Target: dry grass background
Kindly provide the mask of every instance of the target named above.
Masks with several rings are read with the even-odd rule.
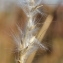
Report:
[[[17,30],[16,32],[16,28],[15,24],[18,23],[19,23],[19,26],[21,26],[22,30],[24,26],[23,25],[25,24],[26,20],[27,19],[25,14],[23,13],[22,9],[21,9],[16,6],[12,7],[15,8],[14,13],[11,9],[11,11],[8,11],[11,13],[5,12],[0,12],[0,63],[15,63],[15,51],[16,53],[15,48],[15,44],[11,38],[11,36],[10,38],[8,34],[10,33],[7,31],[10,31],[10,27],[15,30],[14,31],[16,34]],[[39,50],[41,51],[37,54],[40,54],[39,56],[37,55],[35,59],[34,60],[35,63],[63,63],[63,18],[60,17],[63,17],[63,10],[62,12],[63,8],[62,10],[63,7],[58,6],[60,7],[56,10],[56,17],[54,19],[53,24],[52,22],[51,26],[46,35],[47,37],[44,39],[48,42],[47,43],[43,43],[48,47],[52,49],[51,50],[50,52],[48,51],[44,51],[46,52]]]

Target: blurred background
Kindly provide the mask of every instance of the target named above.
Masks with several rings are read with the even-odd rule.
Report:
[[[37,18],[35,19],[40,19],[41,17],[41,22],[44,22],[46,18],[49,14],[53,14],[53,18],[54,16],[52,23],[49,28],[43,40],[43,44],[50,50],[42,51],[44,50],[38,50],[39,52],[38,51],[33,61],[33,63],[63,63],[63,0],[42,0],[41,4],[43,4],[43,7],[40,8],[40,11],[45,15],[37,14]],[[16,45],[13,40],[11,36],[10,35],[11,29],[15,32],[13,33],[17,33],[16,26],[16,25],[14,24],[19,23],[19,25],[21,28],[22,29],[23,29],[25,24],[27,20],[27,17],[23,10],[24,9],[21,9],[20,5],[23,0],[0,0],[0,63],[16,63],[15,58],[17,54],[16,47]],[[37,1],[39,0],[35,0]]]

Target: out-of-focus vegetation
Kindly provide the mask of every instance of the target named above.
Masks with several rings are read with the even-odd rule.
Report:
[[[19,27],[20,25],[22,29],[24,28],[24,24],[25,24],[27,18],[22,9],[16,5],[12,5],[9,9],[8,7],[7,10],[3,11],[0,12],[0,63],[15,63],[16,50],[16,46],[11,37],[9,36],[11,31],[9,30],[12,29],[13,29],[15,33],[17,33],[16,29],[16,25],[14,24],[19,23]],[[33,62],[36,63],[63,63],[63,6],[62,5],[58,5],[57,9],[55,9],[54,18],[52,23],[50,27],[49,28],[48,33],[47,31],[46,35],[44,39],[44,42],[43,42],[46,46],[46,47],[50,49],[51,50],[47,51],[49,50],[45,51],[40,50],[37,54]],[[46,7],[47,11],[46,13],[52,9],[50,7],[49,9],[46,5],[44,9],[43,7],[44,10]],[[41,17],[43,17],[42,20],[44,20],[44,16]],[[40,14],[37,18],[39,17],[40,19]],[[46,40],[46,44],[45,42]],[[45,18],[46,20],[46,17]]]

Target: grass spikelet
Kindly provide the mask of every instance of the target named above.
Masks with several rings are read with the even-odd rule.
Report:
[[[37,6],[34,0],[24,0],[25,3],[22,2],[22,3],[24,6],[21,6],[22,9],[23,9],[24,12],[24,11],[28,19],[25,27],[25,30],[23,31],[21,30],[21,28],[19,27],[19,25],[17,25],[17,29],[18,29],[19,33],[18,35],[12,34],[12,36],[16,43],[18,47],[18,50],[20,52],[20,55],[18,61],[19,61],[19,63],[26,63],[26,62],[31,53],[37,50],[38,48],[44,48],[44,49],[47,49],[44,45],[40,43],[40,41],[37,38],[36,36],[37,34],[34,34],[34,33],[37,33],[38,30],[37,30],[36,24],[35,24],[35,20],[33,19],[36,13],[37,14],[38,12],[37,12],[38,8],[42,7],[43,5],[40,5],[40,3],[37,3]],[[24,8],[28,8],[26,9],[26,12]],[[41,1],[41,0],[38,0]],[[25,3],[27,3],[25,4]],[[40,32],[40,33],[42,33]],[[40,38],[39,39],[40,39]]]

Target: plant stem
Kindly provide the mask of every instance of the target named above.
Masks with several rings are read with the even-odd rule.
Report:
[[[45,21],[42,27],[37,36],[37,39],[41,42],[43,39],[51,23],[53,19],[53,16],[52,15],[48,15],[48,16]],[[26,63],[32,63],[33,60],[35,56],[36,52],[36,51],[32,53],[29,57]]]

